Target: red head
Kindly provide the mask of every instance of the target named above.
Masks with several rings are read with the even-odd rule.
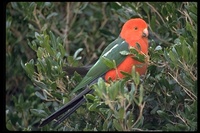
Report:
[[[147,46],[143,46],[144,49],[141,50],[145,53],[147,53],[148,49],[147,51],[148,46],[148,29],[147,31],[148,26],[146,22],[143,19],[139,18],[134,18],[129,20],[123,25],[120,35],[130,46],[135,47],[136,42],[137,42],[141,45],[147,45]]]

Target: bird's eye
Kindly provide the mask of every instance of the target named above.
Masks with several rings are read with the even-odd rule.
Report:
[[[139,27],[134,27],[134,30],[137,30],[138,28]]]

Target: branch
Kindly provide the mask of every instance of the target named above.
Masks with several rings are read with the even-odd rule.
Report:
[[[65,19],[66,23],[64,31],[64,36],[63,34],[64,38],[64,43],[66,47],[66,52],[69,53],[69,44],[68,35],[69,27],[70,13],[70,2],[67,2],[66,7],[66,14],[67,12]]]
[[[35,4],[33,12],[33,15],[36,21],[37,26],[38,25],[40,31],[41,29],[41,27],[40,22],[37,17],[36,15],[37,13],[37,8],[36,10],[37,5]]]
[[[145,105],[145,101],[143,104],[139,105],[140,112],[138,117],[134,124],[133,123],[132,128],[134,128],[134,127],[138,122],[141,118],[142,116],[143,109]]]

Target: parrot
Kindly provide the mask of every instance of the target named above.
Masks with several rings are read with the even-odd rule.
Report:
[[[85,95],[93,93],[94,89],[90,89],[90,85],[95,84],[101,76],[105,81],[106,82],[112,81],[119,80],[125,77],[121,72],[131,73],[132,69],[133,66],[137,67],[135,69],[140,75],[144,75],[146,73],[148,64],[148,60],[141,62],[137,60],[132,57],[134,55],[126,54],[122,54],[121,51],[129,51],[131,47],[137,49],[138,53],[145,54],[143,55],[148,55],[148,24],[141,18],[131,18],[125,22],[118,37],[112,42],[107,46],[101,54],[99,58],[93,66],[88,70],[86,74],[82,79],[80,83],[72,90],[71,94],[74,93],[79,90],[85,88],[82,92],[75,96],[72,100],[55,112],[49,116],[45,119],[41,121],[39,127],[43,127],[44,126],[50,122],[55,119],[58,118],[57,120],[54,124],[54,125],[58,125],[68,117],[74,112],[86,101],[85,96]],[[110,68],[110,67],[106,65],[105,60],[108,59],[115,62],[116,64],[116,68]],[[63,116],[59,118],[58,117],[62,115],[64,115]]]

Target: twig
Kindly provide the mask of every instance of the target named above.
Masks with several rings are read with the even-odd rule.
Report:
[[[168,73],[182,87],[185,92],[193,101],[196,101],[197,97],[185,87],[177,80],[177,78],[176,78],[171,73],[168,72]],[[193,95],[191,96],[191,95]],[[194,96],[192,97],[192,96]],[[193,98],[193,97],[195,97]],[[195,98],[195,99],[194,99]]]
[[[38,25],[40,31],[41,29],[41,27],[40,22],[37,17],[36,15],[37,13],[37,8],[36,10],[37,4],[35,4],[33,12],[33,15],[36,21],[37,26]]]
[[[181,114],[177,114],[176,117],[178,117],[182,122],[183,120],[183,124],[184,123],[188,126],[189,126],[185,120],[179,115]]]
[[[164,24],[165,22],[162,17],[156,9],[150,4],[148,3],[150,2],[146,2],[147,5],[151,7],[154,12],[156,12],[162,21]]]
[[[64,93],[65,93],[65,86],[63,82],[61,81],[63,80],[57,79],[56,82],[57,87],[61,89],[60,90]]]
[[[103,23],[102,21],[101,25],[99,29],[102,29],[107,22],[108,20],[106,16],[105,10],[106,11],[105,9],[106,5],[104,4],[102,9],[103,19]]]
[[[154,65],[158,67],[162,67],[161,68],[166,66],[167,64],[167,62],[160,63],[154,62],[156,61],[149,60],[149,65]]]
[[[189,74],[193,81],[196,81],[197,79],[194,75],[190,70],[184,61],[184,63],[183,63],[179,60],[178,60],[183,66],[184,70],[189,72]]]
[[[55,26],[55,24],[52,24],[51,26],[51,30],[58,34],[60,36],[64,38],[64,36]]]
[[[168,42],[161,38],[154,32],[153,31],[150,26],[149,24],[149,27],[153,35],[159,40],[164,43],[168,45],[170,45],[172,44]],[[164,24],[165,22],[162,17],[159,13],[158,11],[157,13],[157,10],[150,4],[148,3],[150,2],[146,2],[147,5],[151,7],[154,12],[156,12],[162,21]],[[150,23],[150,18],[148,14],[148,19]]]
[[[54,102],[52,101],[58,101],[56,102],[63,103],[61,102],[56,98],[53,97],[49,92],[44,89],[41,90],[44,92],[49,96],[55,100],[46,99],[44,100],[49,102],[50,101]]]
[[[73,16],[70,20],[71,20],[71,24],[73,24],[75,21],[77,17],[78,12],[75,12]],[[77,6],[80,6],[81,2],[77,2]],[[69,30],[70,32],[70,28],[69,26]]]
[[[193,22],[190,17],[188,13],[186,12],[188,11],[182,11],[178,9],[177,11],[179,12],[184,16],[185,16],[186,21],[187,21],[187,17],[190,23],[194,30],[193,23]]]
[[[142,116],[143,109],[145,105],[145,101],[143,104],[139,105],[140,112],[138,117],[134,124],[133,124],[131,128],[133,128],[138,122],[141,118]]]
[[[69,44],[68,35],[69,27],[70,13],[70,2],[67,2],[66,7],[67,12],[66,10],[67,13],[65,19],[66,23],[64,31],[64,43],[66,47],[66,52],[69,53]]]

